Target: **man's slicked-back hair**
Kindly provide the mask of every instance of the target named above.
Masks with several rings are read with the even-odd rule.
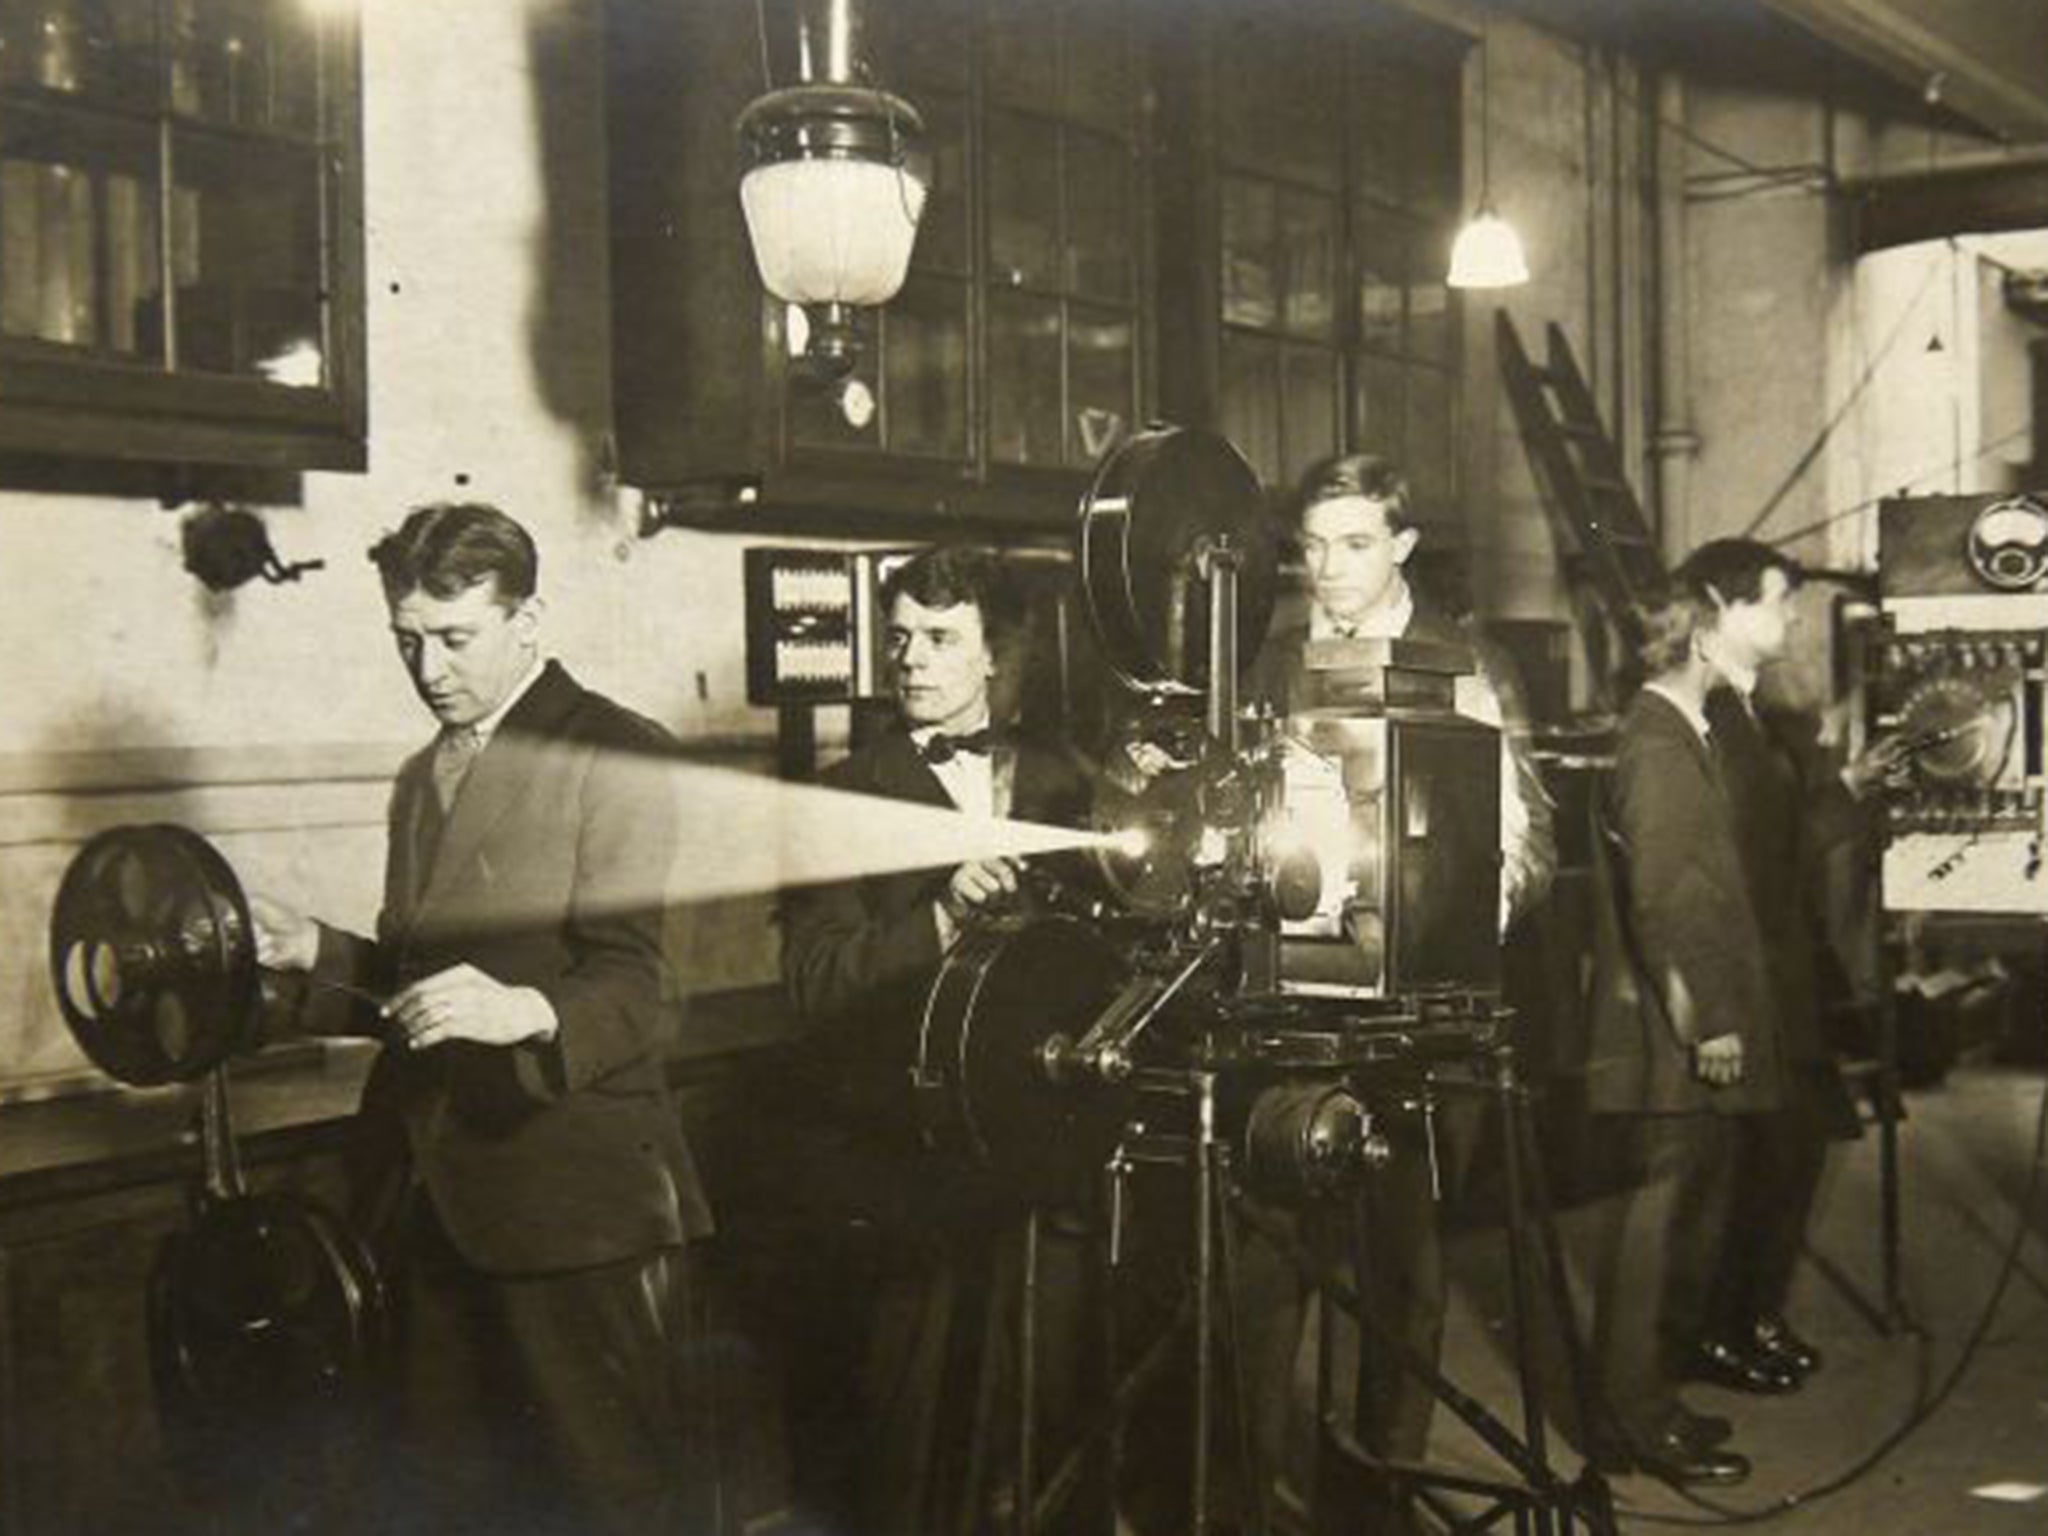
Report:
[[[395,599],[419,590],[437,599],[451,598],[486,580],[494,581],[496,598],[509,609],[532,597],[538,586],[538,553],[532,537],[522,525],[493,505],[474,502],[442,502],[417,507],[397,529],[385,535],[369,551],[369,559],[378,567],[387,598]]]
[[[1352,453],[1329,456],[1311,465],[1302,477],[1288,511],[1290,526],[1298,530],[1308,510],[1321,503],[1345,497],[1359,497],[1381,505],[1389,532],[1397,533],[1411,526],[1408,480],[1391,460],[1371,453]]]
[[[1789,587],[1797,588],[1804,577],[1799,563],[1774,547],[1749,538],[1720,538],[1701,545],[1682,562],[1676,574],[1679,579],[1718,598],[1721,603],[1752,603],[1761,598],[1765,573],[1775,569],[1783,574]]]
[[[1713,597],[1696,581],[1680,573],[1642,597],[1635,608],[1643,637],[1637,653],[1638,670],[1641,680],[1653,679],[1681,669],[1690,659],[1694,637],[1711,629],[1719,613]]]
[[[899,596],[906,596],[926,608],[942,608],[972,603],[980,613],[985,637],[992,643],[1012,637],[1022,628],[1025,604],[1004,562],[988,551],[964,544],[943,544],[924,551],[891,571],[883,580],[880,595],[885,615]]]

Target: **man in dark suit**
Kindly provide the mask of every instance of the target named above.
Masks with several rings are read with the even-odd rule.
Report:
[[[1740,1122],[1730,1173],[1728,1237],[1718,1262],[1693,1372],[1708,1381],[1750,1392],[1790,1391],[1820,1364],[1820,1354],[1784,1318],[1786,1299],[1815,1200],[1830,1136],[1857,1134],[1857,1123],[1823,1027],[1820,964],[1826,943],[1815,900],[1824,852],[1867,830],[1861,803],[1898,761],[1897,743],[1884,740],[1839,772],[1819,744],[1813,718],[1759,700],[1759,674],[1785,659],[1798,618],[1794,602],[1801,574],[1795,562],[1768,546],[1746,539],[1720,539],[1704,545],[1687,558],[1678,575],[1719,605],[1706,645],[1720,681],[1706,702],[1717,763],[1726,788],[1781,1035],[1787,1094],[1782,1110]]]
[[[374,548],[398,649],[419,696],[442,724],[438,738],[402,766],[392,799],[384,899],[374,939],[318,923],[266,896],[252,899],[261,962],[306,975],[299,1026],[321,1033],[371,1033],[385,1042],[365,1091],[364,1114],[403,1154],[398,1216],[400,1362],[399,1529],[672,1532],[700,1529],[683,1470],[705,1448],[687,1443],[683,1379],[689,1241],[710,1231],[709,1215],[662,1071],[678,1022],[675,990],[662,954],[660,913],[677,848],[677,803],[661,766],[672,744],[660,728],[581,686],[539,651],[536,548],[521,525],[485,504],[422,507]]]
[[[1246,677],[1245,692],[1285,713],[1300,704],[1306,645],[1323,638],[1409,639],[1451,646],[1474,654],[1476,670],[1458,679],[1458,712],[1501,730],[1502,932],[1541,899],[1555,870],[1552,806],[1525,748],[1527,721],[1511,661],[1420,597],[1404,574],[1422,534],[1410,517],[1406,481],[1394,464],[1372,455],[1352,454],[1324,460],[1307,471],[1295,501],[1295,530],[1309,586],[1306,618],[1272,629]],[[1408,1350],[1434,1362],[1440,1353],[1446,1289],[1435,1174],[1454,1186],[1471,1159],[1480,1126],[1476,1101],[1448,1101],[1435,1116],[1435,1148],[1420,1117],[1389,1117],[1397,1156],[1367,1181],[1357,1209],[1376,1260],[1359,1279],[1364,1304]],[[1255,1374],[1261,1458],[1282,1499],[1309,1501],[1312,1481],[1294,1369],[1307,1298],[1291,1268],[1255,1240],[1247,1244],[1242,1332]],[[1426,1454],[1436,1395],[1401,1363],[1376,1332],[1361,1337],[1358,1418],[1363,1445],[1382,1459],[1415,1462]],[[1397,1528],[1404,1515],[1388,1511],[1374,1527]]]
[[[1637,1184],[1609,1210],[1596,1274],[1595,1347],[1611,1423],[1588,1427],[1592,1457],[1610,1470],[1640,1468],[1673,1483],[1733,1483],[1748,1476],[1747,1459],[1719,1447],[1731,1429],[1726,1421],[1692,1413],[1679,1397],[1678,1383],[1700,1331],[1723,1237],[1727,1163],[1733,1125],[1777,1110],[1783,1103],[1779,1034],[1758,924],[1736,842],[1731,807],[1709,740],[1704,702],[1713,677],[1706,640],[1717,610],[1701,590],[1681,586],[1646,611],[1645,683],[1622,722],[1601,850],[1611,896],[1601,913],[1587,1082],[1588,1109],[1614,1119],[1637,1153]]]
[[[782,904],[784,979],[797,1010],[813,1028],[793,1080],[793,1134],[809,1141],[804,1187],[791,1194],[815,1210],[860,1221],[879,1234],[886,1270],[878,1292],[844,1314],[866,1336],[855,1401],[847,1406],[861,1438],[840,1453],[852,1460],[857,1528],[893,1536],[958,1526],[960,1500],[978,1493],[960,1486],[982,1321],[972,1305],[993,1281],[1002,1210],[974,1171],[923,1149],[910,1085],[918,1025],[943,960],[967,925],[1017,900],[1024,874],[1015,859],[995,858],[944,868],[891,872],[785,892]],[[881,592],[897,722],[821,776],[832,788],[976,814],[1072,825],[1086,816],[1089,786],[1064,756],[1015,738],[994,708],[995,687],[1017,657],[1023,612],[998,563],[978,550],[941,546],[891,573]],[[1072,1284],[1047,1285],[1049,1301],[1071,1301]],[[1072,1244],[1048,1257],[1057,1265],[1078,1255]]]

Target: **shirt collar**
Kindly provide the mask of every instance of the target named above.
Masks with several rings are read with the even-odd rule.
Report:
[[[1310,621],[1310,638],[1320,640],[1340,637],[1374,639],[1399,639],[1405,634],[1413,618],[1415,607],[1412,592],[1402,577],[1396,574],[1393,579],[1397,589],[1391,601],[1382,603],[1360,617],[1341,625],[1318,604],[1311,604]]]
[[[1643,684],[1645,691],[1654,693],[1674,707],[1685,719],[1703,743],[1710,739],[1710,727],[1703,711],[1695,707],[1691,701],[1680,696],[1655,680]]]
[[[1736,693],[1745,704],[1753,707],[1753,698],[1759,682],[1759,671],[1756,666],[1739,663],[1723,654],[1711,637],[1707,641],[1706,652],[1721,680]]]
[[[468,727],[479,747],[487,744],[509,713],[533,686],[544,669],[545,661],[537,652],[527,671],[497,708]]]

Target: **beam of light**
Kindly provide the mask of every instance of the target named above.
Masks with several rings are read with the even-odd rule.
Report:
[[[658,857],[641,860],[645,872],[621,882],[616,871],[601,878],[608,904],[619,908],[686,904],[1000,857],[1018,859],[1074,849],[1142,853],[1147,835],[1140,829],[1097,831],[961,813],[957,809],[890,799],[669,758],[615,753],[600,758],[591,772],[607,780],[605,792],[644,808],[651,837],[673,816],[677,850],[665,874],[657,875]],[[441,844],[459,843],[461,820],[517,803],[534,783],[573,782],[574,764],[544,761],[578,749],[505,737],[494,740],[466,778]],[[494,904],[493,917],[517,923],[522,915]]]

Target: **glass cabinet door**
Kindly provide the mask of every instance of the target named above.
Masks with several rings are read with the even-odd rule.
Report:
[[[57,450],[176,460],[192,452],[210,459],[359,468],[362,448],[360,174],[354,29],[296,0],[0,0],[0,378],[0,442],[42,448],[25,419],[17,442],[9,404],[64,412]]]
[[[1088,469],[1129,432],[1136,413],[1140,346],[1135,111],[1128,17],[1120,0],[1068,0],[1063,4],[991,0],[984,56],[989,101],[986,121],[987,255],[984,282],[988,460],[993,466]]]

